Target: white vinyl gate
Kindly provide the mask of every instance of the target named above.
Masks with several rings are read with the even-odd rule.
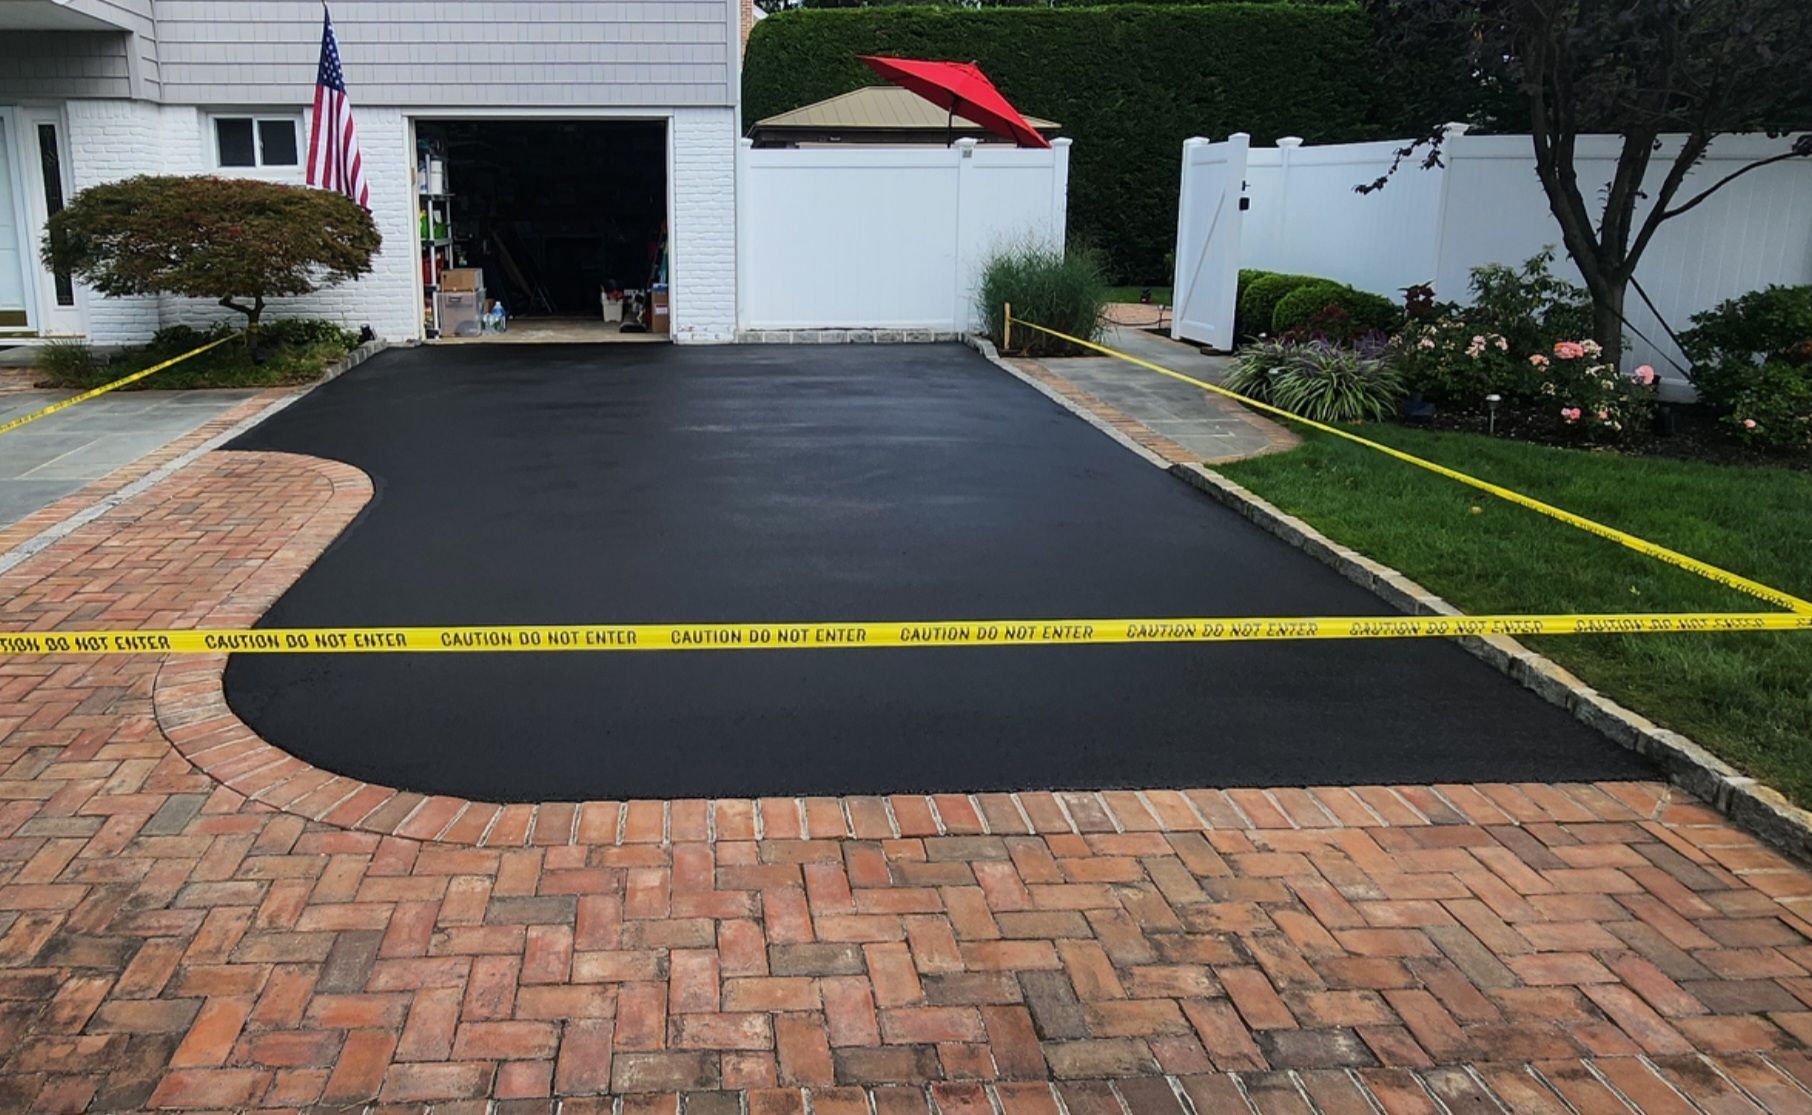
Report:
[[[1172,336],[1224,350],[1231,350],[1241,248],[1240,243],[1249,135],[1237,132],[1219,144],[1197,136],[1184,144],[1174,276]]]

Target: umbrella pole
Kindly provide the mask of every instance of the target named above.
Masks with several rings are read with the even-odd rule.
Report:
[[[953,141],[953,130],[954,100],[953,98],[948,113],[946,131],[946,147],[951,146]]]

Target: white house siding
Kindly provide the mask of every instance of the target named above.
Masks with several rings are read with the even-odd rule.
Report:
[[[735,158],[737,86],[736,11],[727,0],[334,0],[333,15],[354,105],[374,214],[386,244],[369,276],[313,296],[274,303],[274,313],[325,317],[393,339],[416,338],[421,326],[409,121],[415,115],[445,118],[462,114],[529,118],[613,116],[669,119],[674,338],[682,343],[731,340],[736,328]],[[61,99],[67,132],[70,192],[137,174],[194,174],[214,171],[208,114],[249,109],[303,112],[312,101],[322,14],[316,0],[69,0],[69,24],[0,34],[0,105]],[[162,324],[203,322],[233,316],[217,306],[182,298],[105,299],[83,290],[79,296],[86,333],[98,344],[140,340]],[[276,180],[301,182],[299,167]]]
[[[726,0],[335,0],[332,11],[347,76],[360,103],[418,107],[608,107],[732,105],[733,14]],[[165,100],[206,104],[288,104],[309,98],[320,38],[321,5],[313,0],[157,0],[158,52]]]
[[[54,31],[8,30],[0,33],[0,103],[62,97],[132,97],[130,35],[104,31]]]

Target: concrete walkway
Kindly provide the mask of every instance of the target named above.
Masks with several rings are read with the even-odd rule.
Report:
[[[1295,445],[1295,435],[1233,402],[1109,356],[1043,359],[1035,363],[1057,378],[1176,446],[1160,454],[1175,460],[1228,461]],[[1197,346],[1173,341],[1142,329],[1114,325],[1107,332],[1102,344],[1207,382],[1220,383],[1231,361],[1228,357],[1203,355]]]
[[[0,436],[0,525],[14,522],[169,443],[258,393],[254,390],[121,392],[97,398]],[[0,393],[0,424],[67,397],[75,392],[32,389]]]

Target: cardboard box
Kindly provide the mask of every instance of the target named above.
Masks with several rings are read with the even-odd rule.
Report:
[[[655,291],[650,296],[650,333],[664,335],[670,332],[669,294],[664,291]]]
[[[442,271],[439,285],[441,290],[452,292],[472,292],[483,288],[482,270],[478,268],[447,268]]]
[[[477,336],[482,332],[481,315],[485,299],[482,291],[467,292],[443,291],[436,296],[440,323],[440,335],[444,337],[459,336]]]

